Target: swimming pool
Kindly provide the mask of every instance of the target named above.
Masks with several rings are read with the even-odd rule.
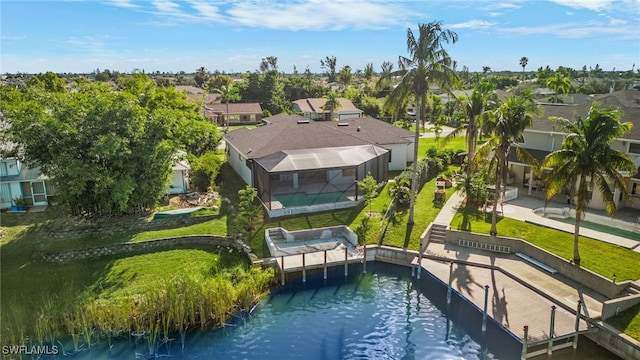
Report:
[[[286,194],[274,195],[277,200],[285,207],[293,207],[306,206],[330,203],[343,202],[352,200],[348,196],[341,192],[332,192],[330,193],[324,193],[312,194],[300,193]]]

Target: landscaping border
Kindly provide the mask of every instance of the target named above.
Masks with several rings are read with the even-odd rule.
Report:
[[[252,261],[256,256],[249,247],[241,239],[223,236],[207,235],[190,235],[137,242],[107,245],[82,249],[48,253],[44,252],[39,253],[39,258],[44,261],[58,263],[66,263],[79,260],[92,259],[108,256],[134,253],[156,251],[165,249],[169,250],[187,245],[202,245],[226,247],[231,247],[243,251],[247,256],[249,261]]]

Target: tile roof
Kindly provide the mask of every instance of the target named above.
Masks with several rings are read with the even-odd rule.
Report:
[[[542,115],[533,119],[533,125],[531,129],[543,131],[561,131],[549,117],[560,117],[568,119],[573,119],[576,113],[583,118],[587,116],[593,102],[595,101],[599,102],[602,108],[614,108],[620,110],[622,113],[621,121],[633,123],[632,130],[624,136],[625,139],[640,140],[640,91],[632,90],[621,90],[613,93],[593,95],[590,100],[579,104],[540,104],[543,109]]]
[[[254,129],[241,128],[230,132],[225,135],[225,140],[249,158],[260,158],[280,151],[375,144],[383,146],[387,144],[409,144],[414,135],[409,131],[370,117],[344,120],[339,122],[327,121],[315,121],[309,120],[299,115],[279,114],[265,119],[268,124]],[[348,126],[341,126],[337,124],[348,124]]]

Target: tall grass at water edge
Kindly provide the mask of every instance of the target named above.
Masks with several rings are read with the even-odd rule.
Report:
[[[143,287],[127,286],[111,293],[106,289],[78,297],[73,287],[69,286],[57,294],[44,297],[35,307],[39,310],[32,314],[25,314],[22,303],[13,303],[6,306],[2,319],[2,344],[56,345],[65,355],[88,349],[98,343],[106,342],[110,348],[115,339],[125,336],[146,341],[151,356],[160,344],[173,340],[172,335],[179,335],[183,345],[186,331],[222,326],[233,315],[243,311],[248,311],[274,281],[274,269],[265,269],[242,262],[219,260],[219,254],[217,259],[205,266],[204,274],[201,266],[198,271],[176,271],[174,276],[156,281]]]

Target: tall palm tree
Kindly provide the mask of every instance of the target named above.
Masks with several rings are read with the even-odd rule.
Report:
[[[478,141],[482,119],[486,114],[487,102],[492,95],[496,85],[492,83],[481,81],[481,84],[475,87],[470,97],[464,97],[457,99],[462,102],[462,106],[466,116],[466,121],[443,138],[445,143],[464,131],[467,143],[467,157],[469,160],[467,164],[466,171],[471,172],[473,165],[473,159],[475,155],[477,141]]]
[[[384,75],[380,81],[384,81],[396,77],[400,77],[400,82],[391,92],[386,102],[396,109],[403,108],[397,104],[403,104],[412,93],[415,98],[416,104],[416,119],[414,147],[413,173],[411,187],[411,194],[408,224],[414,224],[414,207],[418,184],[417,174],[418,148],[420,133],[420,124],[423,120],[424,113],[422,106],[426,100],[430,83],[438,84],[441,90],[451,92],[457,79],[455,72],[452,68],[452,61],[443,44],[457,42],[458,37],[455,32],[443,29],[441,21],[418,25],[418,37],[416,38],[410,27],[407,31],[407,49],[409,57],[400,56],[398,61],[399,69]]]
[[[333,120],[333,115],[335,110],[340,108],[342,105],[339,99],[339,95],[337,92],[331,91],[326,95],[326,101],[324,105],[323,104],[323,109],[329,111],[329,121]]]
[[[591,191],[597,189],[606,203],[606,211],[613,216],[616,210],[616,205],[614,201],[614,192],[616,188],[627,194],[626,182],[624,176],[624,172],[634,173],[637,169],[629,156],[617,150],[612,149],[610,145],[617,139],[632,129],[632,123],[619,121],[621,114],[619,110],[601,109],[598,103],[593,104],[585,120],[578,116],[572,121],[562,118],[556,118],[568,135],[564,139],[560,149],[553,152],[545,157],[542,166],[551,169],[546,178],[547,186],[546,199],[549,200],[561,192],[569,189],[569,195],[575,200],[575,224],[573,250],[573,260],[576,265],[580,266],[579,241],[579,232],[581,219],[591,199]]]
[[[552,88],[555,94],[554,97],[554,103],[558,103],[558,93],[561,92],[565,95],[568,94],[571,89],[572,84],[570,79],[562,74],[558,72],[552,76],[548,78],[546,82],[546,86]]]
[[[229,102],[239,101],[240,97],[238,89],[232,85],[222,85],[218,88],[212,89],[212,92],[218,94],[221,102],[224,102],[226,105],[226,112],[224,124],[226,129],[228,128],[229,106]]]
[[[497,235],[497,206],[501,190],[503,197],[507,188],[502,188],[507,181],[509,158],[512,147],[514,148],[519,159],[537,168],[537,161],[522,147],[518,143],[523,134],[524,130],[532,124],[533,115],[539,114],[540,111],[529,90],[519,96],[510,96],[493,113],[487,126],[492,131],[492,136],[478,148],[474,161],[481,161],[488,158],[492,158],[493,168],[495,172],[495,196],[493,200],[491,235]]]
[[[523,81],[524,79],[524,75],[525,69],[528,63],[528,58],[523,56],[520,60],[519,63],[522,68],[523,74]]]

